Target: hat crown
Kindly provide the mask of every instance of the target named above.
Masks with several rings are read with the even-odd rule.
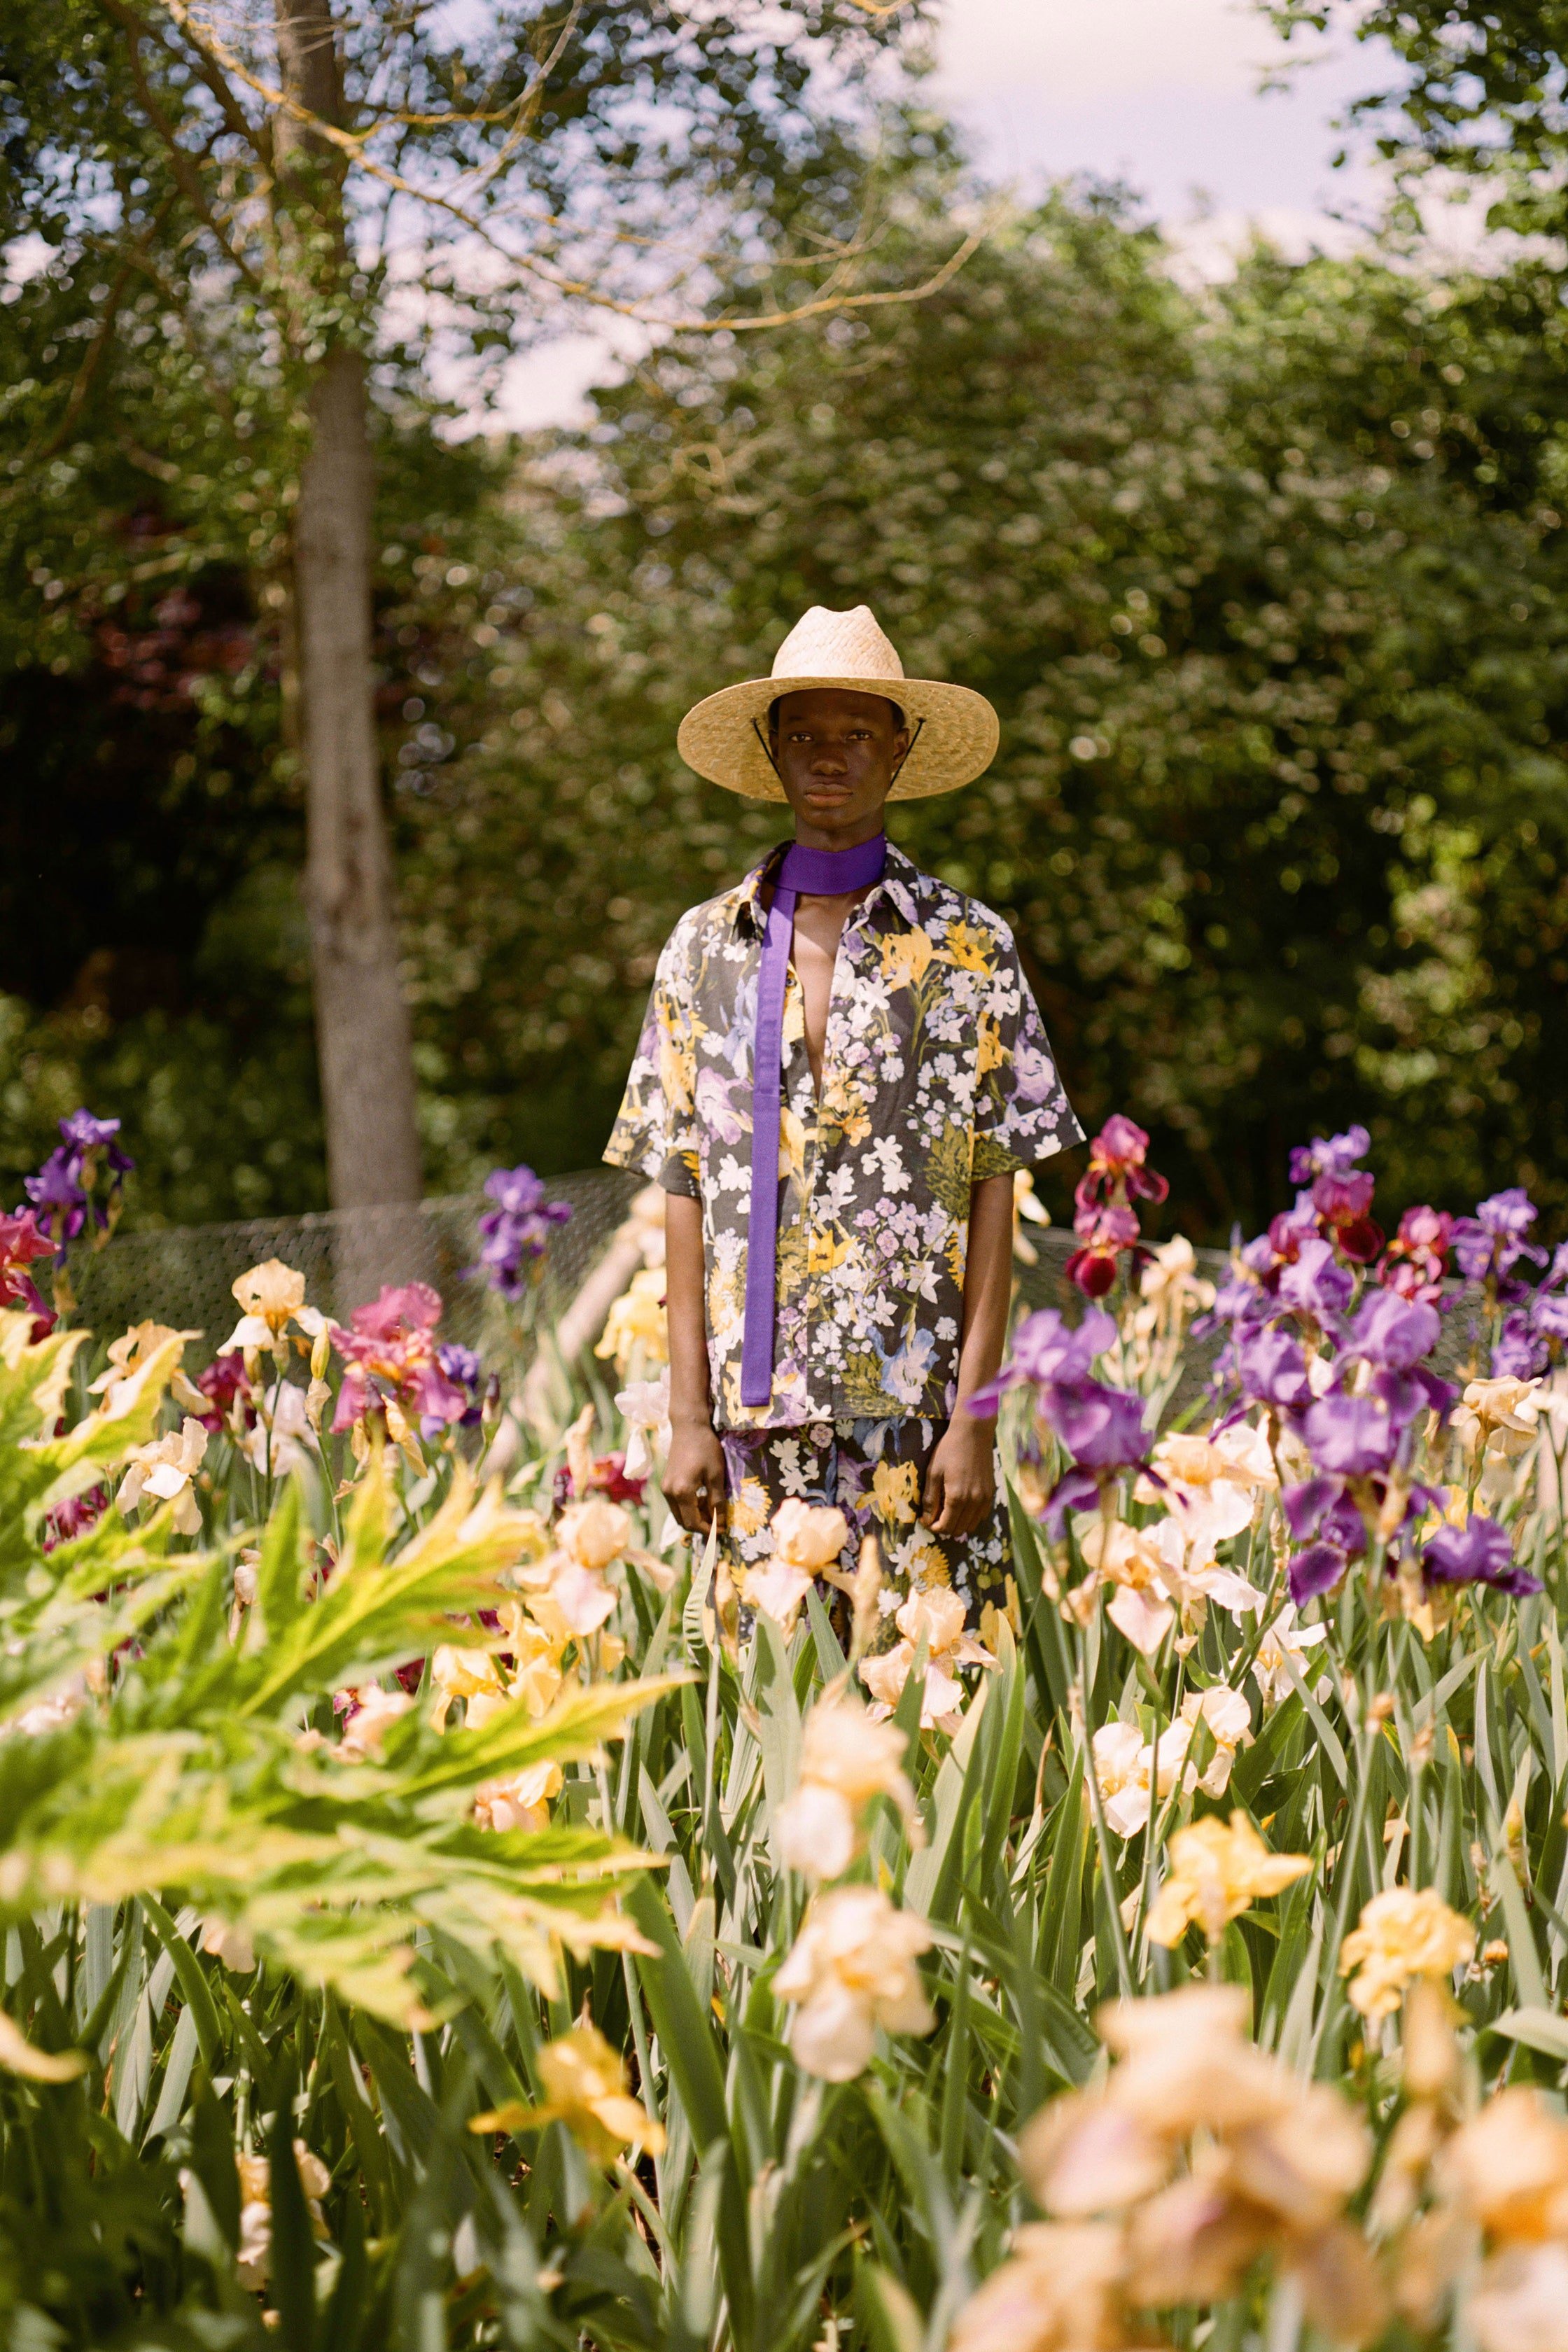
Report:
[[[864,679],[869,687],[904,680],[905,673],[900,656],[868,606],[862,604],[843,612],[819,606],[810,608],[781,644],[771,668],[773,679],[816,677]]]

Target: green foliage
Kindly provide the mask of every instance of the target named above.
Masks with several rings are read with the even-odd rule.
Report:
[[[994,1664],[969,1675],[962,1716],[922,1724],[935,1618],[885,1657],[894,1627],[867,1595],[784,1626],[752,1609],[738,1642],[714,1558],[672,1544],[656,1493],[624,1515],[607,1502],[588,1421],[501,1452],[494,1417],[413,1451],[314,1438],[287,1480],[251,1479],[222,1434],[199,1465],[200,1535],[144,1497],[61,1539],[66,1506],[163,1438],[181,1335],[157,1337],[88,1412],[79,1339],[0,1318],[0,2320],[19,2345],[205,2344],[640,2352],[941,2352],[980,2287],[1026,2250],[1042,2177],[1025,2127],[1055,2098],[1062,2131],[1104,2094],[1099,2006],[1216,1977],[1235,1985],[1288,2111],[1316,2084],[1393,2178],[1410,2136],[1398,2039],[1347,1998],[1344,1943],[1371,1897],[1405,1884],[1442,1897],[1485,1948],[1456,1977],[1463,2099],[1556,2079],[1563,2063],[1568,1681],[1556,1624],[1568,1593],[1558,1420],[1493,1431],[1428,1435],[1458,1512],[1480,1501],[1547,1590],[1530,1599],[1385,1580],[1381,1540],[1347,1575],[1291,1661],[1279,1612],[1288,1540],[1278,1492],[1253,1480],[1216,1557],[1257,1604],[1185,1595],[1181,1625],[1134,1649],[1069,1530],[1049,1543],[1025,1504],[1052,1464],[1026,1457],[1015,1498],[1016,1598],[983,1627]],[[918,2017],[843,2052],[865,1985],[897,1958],[877,1944],[843,1979],[812,2044],[783,1969],[845,1892],[909,1929]],[[1180,1834],[1219,1812],[1253,1826],[1305,1873],[1215,1932],[1154,1941],[1152,1901],[1186,1869]],[[1268,2231],[1226,2288],[1183,2294],[1165,2340],[1288,2326],[1301,2220]],[[595,1554],[620,1546],[607,1624],[575,1650],[601,1671],[537,1713],[527,1677],[571,1649],[555,1622],[584,1528]],[[892,1672],[889,1753],[835,1780],[821,1713]],[[1212,1693],[1228,1711],[1192,1732],[1143,1818],[1121,1806],[1096,1735],[1150,1758]],[[417,1699],[359,1742],[337,1738],[332,1697],[428,1656]],[[548,1827],[481,1828],[478,1798],[554,1760],[562,1773]],[[1142,1384],[1152,1418],[1169,1413],[1184,1367],[1148,1356],[1121,1296],[1122,1339],[1101,1366]],[[789,1823],[809,1780],[843,1795],[854,1834],[837,1858]],[[1158,1544],[1172,1490],[1142,1502],[1112,1483],[1102,1520]],[[1427,2336],[1361,2330],[1391,2352],[1470,2341],[1440,2318]],[[1293,1475],[1295,1438],[1269,1417],[1247,1441]],[[1200,2128],[1228,2129],[1201,2071],[1186,2092]],[[1205,1507],[1208,1456],[1166,1461]],[[1402,2222],[1377,2222],[1391,2274],[1405,2258]],[[1042,1440],[1019,1416],[1006,1440],[1030,1458]],[[1342,2224],[1364,2267],[1360,2207]],[[599,1437],[626,1436],[601,1395]],[[1009,2326],[1037,2312],[1025,2279]]]
[[[871,603],[915,672],[964,677],[1000,706],[1004,749],[992,774],[966,793],[893,812],[900,840],[1016,924],[1077,1102],[1090,1122],[1119,1102],[1156,1130],[1184,1227],[1215,1236],[1274,1206],[1287,1142],[1366,1116],[1397,1199],[1459,1200],[1515,1175],[1563,1200],[1568,1115],[1551,1024],[1563,973],[1560,468],[1554,293],[1545,278],[1426,283],[1373,260],[1290,267],[1259,254],[1231,287],[1198,301],[1173,287],[1157,244],[1101,210],[1062,201],[1005,227],[930,301],[717,351],[677,341],[599,400],[595,428],[525,471],[473,587],[426,722],[402,757],[426,782],[405,884],[427,1046],[460,1143],[584,1160],[610,1117],[655,952],[677,913],[777,835],[778,815],[696,783],[672,750],[679,712],[716,682],[765,669],[784,625],[806,602]],[[413,611],[439,612],[432,566]]]

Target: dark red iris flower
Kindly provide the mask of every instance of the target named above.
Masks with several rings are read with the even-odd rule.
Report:
[[[1115,1199],[1142,1198],[1157,1205],[1168,1197],[1168,1181],[1145,1165],[1151,1137],[1125,1114],[1114,1113],[1090,1143],[1089,1165],[1076,1190],[1075,1200],[1079,1211],[1089,1209],[1104,1195]]]

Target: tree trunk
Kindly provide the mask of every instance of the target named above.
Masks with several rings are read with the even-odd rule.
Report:
[[[313,366],[309,401],[310,448],[300,474],[293,534],[302,751],[307,787],[307,896],[311,930],[315,1013],[331,1202],[339,1211],[419,1202],[421,1184],[409,1020],[399,981],[392,865],[382,793],[374,719],[371,628],[373,475],[364,362],[353,345],[340,341]],[[348,263],[340,157],[282,110],[274,117],[281,244],[300,313],[327,303]],[[284,88],[320,118],[336,122],[343,107],[330,0],[275,0],[279,63]],[[384,1234],[339,1281],[350,1292],[417,1268],[394,1237],[405,1219],[365,1219]]]
[[[309,795],[307,887],[311,928],[316,1018],[332,1204],[339,1209],[419,1199],[420,1182],[409,1022],[399,982],[390,854],[381,795],[370,638],[370,459],[363,365],[356,353],[340,347],[322,364],[311,398],[311,446],[301,474],[294,530],[303,750]]]

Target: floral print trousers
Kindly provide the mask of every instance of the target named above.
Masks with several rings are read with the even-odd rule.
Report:
[[[789,1497],[842,1509],[850,1528],[842,1566],[852,1571],[866,1534],[879,1538],[885,1580],[881,1605],[889,1615],[912,1591],[950,1586],[964,1601],[967,1621],[974,1625],[987,1601],[1004,1610],[1013,1564],[1005,1486],[998,1457],[995,1502],[981,1527],[968,1538],[938,1537],[918,1522],[926,1467],[945,1423],[911,1416],[880,1420],[843,1420],[784,1429],[731,1430],[721,1433],[728,1499],[726,1540],[733,1574],[771,1554],[770,1518]]]

